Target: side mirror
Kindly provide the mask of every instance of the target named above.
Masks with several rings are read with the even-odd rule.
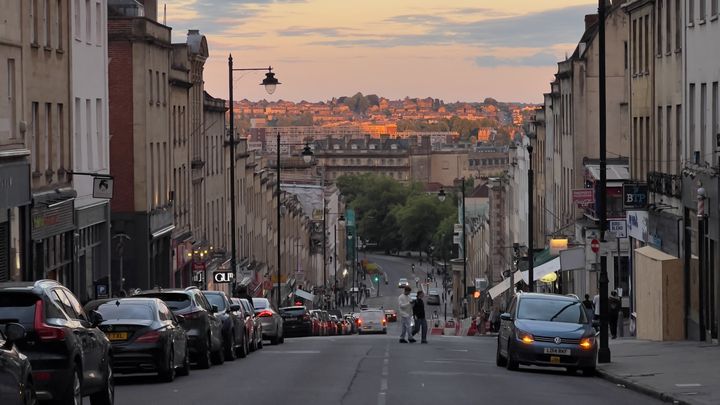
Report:
[[[25,337],[26,332],[25,328],[21,325],[17,323],[10,323],[5,326],[4,334],[6,341],[10,343],[17,341]]]
[[[513,319],[511,314],[509,313],[503,313],[500,315],[500,319],[504,321],[512,321]]]
[[[219,310],[218,306],[214,305],[212,305],[211,309],[211,313],[213,313],[214,314],[219,312]]]
[[[234,312],[239,311],[240,311],[241,307],[239,304],[233,304],[230,306],[230,310]]]
[[[179,325],[184,325],[185,321],[185,317],[183,315],[177,314],[175,316]]]
[[[89,314],[89,320],[93,327],[96,327],[101,324],[104,320],[101,314],[96,310],[92,310]]]

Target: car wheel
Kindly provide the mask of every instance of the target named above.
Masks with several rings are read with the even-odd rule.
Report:
[[[211,343],[209,335],[204,346],[199,349],[197,364],[200,369],[207,369],[211,367]]]
[[[258,349],[262,349],[263,347],[263,342],[262,337],[258,340],[257,347]]]
[[[247,348],[246,339],[243,335],[243,340],[239,346],[236,350],[237,354],[237,357],[242,358],[248,357],[247,356]]]
[[[106,372],[105,370],[106,378],[105,383],[102,390],[98,392],[91,395],[90,399],[91,405],[110,405],[114,404],[114,376],[112,368],[109,359],[109,354],[108,356],[108,360],[106,363]]]
[[[249,347],[249,351],[252,352],[254,352],[256,349],[256,339],[254,335],[253,338],[250,343]]]
[[[177,375],[181,376],[185,376],[189,375],[190,369],[190,363],[189,350],[186,344],[185,354],[184,355],[183,366],[177,370]]]
[[[77,366],[73,369],[72,374],[71,384],[64,397],[58,402],[63,405],[82,405],[82,387],[80,377],[80,373]]]
[[[166,382],[170,382],[174,381],[176,375],[175,374],[174,348],[172,346],[166,356],[166,360],[165,365],[160,371],[158,375],[161,381]]]
[[[499,339],[497,343],[496,356],[496,366],[501,367],[506,367],[507,359],[502,356],[500,352],[500,344]]]
[[[587,377],[591,377],[596,375],[596,367],[594,366],[590,367],[586,367],[582,369],[583,376]]]
[[[279,339],[277,335],[270,338],[270,343],[273,345],[278,345],[279,343]]]
[[[211,359],[213,364],[216,365],[220,365],[224,363],[225,359],[224,355],[225,353],[224,349],[224,345],[220,345],[222,346],[216,351],[211,353]]]
[[[519,366],[519,363],[513,359],[512,354],[510,340],[508,340],[507,353],[506,366],[507,370],[513,371],[518,370]]]
[[[281,344],[285,343],[284,342],[284,336],[281,334],[278,339],[278,343]]]
[[[35,390],[31,380],[29,378],[24,385],[24,391],[23,396],[25,405],[37,405],[37,398]]]
[[[225,358],[229,361],[233,361],[237,359],[235,348],[236,345],[234,331],[231,331],[229,340],[225,347]]]

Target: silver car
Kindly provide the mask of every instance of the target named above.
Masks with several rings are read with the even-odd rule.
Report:
[[[359,334],[368,333],[381,333],[386,334],[387,332],[386,322],[384,311],[372,309],[363,311],[358,314],[358,328]]]
[[[251,299],[255,310],[255,314],[262,324],[262,338],[269,340],[274,344],[276,344],[283,339],[283,319],[272,307],[268,299],[255,297]]]
[[[597,346],[596,334],[591,321],[587,317],[583,305],[577,297],[551,294],[525,293],[514,296],[508,312],[501,315],[501,325],[497,343],[496,362],[498,366],[504,366],[511,370],[516,370],[519,365],[530,365],[564,367],[571,373],[580,369],[588,376],[595,374],[598,347]]]

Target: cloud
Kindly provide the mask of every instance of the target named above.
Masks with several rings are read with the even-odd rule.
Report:
[[[339,37],[352,36],[352,32],[356,32],[356,30],[345,27],[341,28],[327,27],[323,28],[307,27],[300,27],[297,26],[293,27],[289,27],[276,32],[281,36],[295,37],[310,36],[318,36]]]
[[[529,56],[513,57],[498,57],[490,55],[486,55],[475,58],[475,62],[478,66],[485,67],[512,66],[542,66],[553,65],[557,63],[558,59],[555,55],[545,52],[541,52]]]

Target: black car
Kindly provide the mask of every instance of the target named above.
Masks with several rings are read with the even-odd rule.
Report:
[[[37,402],[32,380],[30,360],[16,349],[14,342],[25,337],[25,330],[22,325],[15,323],[9,323],[0,328],[0,403],[7,405],[33,405]]]
[[[184,289],[161,289],[144,291],[134,295],[136,297],[149,297],[162,299],[175,315],[182,315],[184,319],[183,327],[187,334],[191,357],[196,361],[199,368],[207,369],[212,364],[222,364],[224,360],[224,350],[222,332],[222,324],[220,317],[216,315],[218,308],[210,304],[201,290],[196,287],[188,287]]]
[[[218,308],[217,316],[219,316],[223,325],[223,336],[225,355],[226,359],[232,361],[239,357],[243,358],[247,356],[250,344],[245,337],[245,323],[241,309],[241,305],[232,303],[224,292],[220,291],[205,291],[203,292],[210,303]]]
[[[308,310],[305,306],[294,306],[288,307],[280,308],[280,313],[283,319],[284,336],[308,336],[312,335],[312,322],[310,314]]]
[[[111,345],[105,334],[96,327],[103,320],[97,312],[86,313],[74,295],[66,288],[55,280],[40,280],[35,282],[16,282],[0,283],[0,323],[20,323],[26,331],[26,335],[15,342],[18,349],[29,358],[32,368],[32,379],[39,400],[54,400],[64,403],[81,403],[83,396],[89,395],[93,405],[114,403],[114,380],[111,365]]]
[[[162,301],[156,298],[122,298],[113,300],[92,301],[85,306],[86,310],[95,310],[104,318],[98,327],[106,334],[112,345],[112,368],[117,373],[137,373],[156,372],[163,381],[172,382],[176,375],[189,375],[189,350],[185,331],[181,326],[184,321],[182,317],[174,315]]]

